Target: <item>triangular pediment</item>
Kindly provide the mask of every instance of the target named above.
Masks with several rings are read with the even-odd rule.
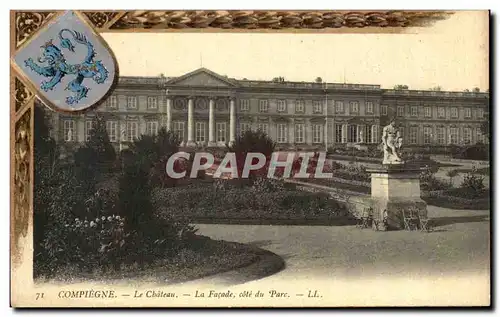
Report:
[[[181,76],[170,79],[167,83],[168,85],[185,86],[197,86],[220,87],[233,87],[237,86],[237,83],[229,78],[220,75],[205,68],[201,68],[194,71]]]

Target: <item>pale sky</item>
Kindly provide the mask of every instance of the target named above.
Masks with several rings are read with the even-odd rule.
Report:
[[[317,77],[322,77],[323,81],[368,84],[380,84],[384,88],[391,88],[397,84],[406,84],[412,89],[428,89],[439,85],[444,90],[460,91],[477,87],[483,91],[488,89],[488,49],[488,11],[462,11],[454,14],[447,20],[436,22],[433,27],[408,29],[407,33],[380,34],[272,33],[187,33],[183,32],[165,33],[104,33],[103,36],[113,50],[118,60],[121,76],[158,76],[161,72],[168,76],[179,76],[203,66],[219,74],[240,79],[270,80],[274,77],[281,76],[290,81],[313,81]]]

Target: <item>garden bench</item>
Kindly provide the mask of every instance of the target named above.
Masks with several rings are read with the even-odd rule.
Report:
[[[384,210],[382,220],[373,219],[374,225],[374,229],[378,231],[387,231],[388,229],[388,215],[387,210]],[[380,227],[380,223],[382,224],[382,228]]]
[[[418,209],[412,208],[407,209],[409,210],[402,209],[401,212],[403,216],[403,218],[405,229],[410,231],[414,230],[418,230],[419,226],[420,219],[418,213]]]
[[[428,218],[420,217],[419,215],[419,220],[420,230],[428,232],[432,230],[432,229],[429,223],[429,219]]]
[[[370,206],[369,208],[364,208],[362,213],[360,217],[359,218],[357,226],[359,228],[368,228],[372,226],[373,218],[373,210]]]

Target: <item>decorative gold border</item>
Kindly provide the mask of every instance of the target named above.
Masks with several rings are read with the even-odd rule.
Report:
[[[273,30],[288,29],[309,29],[383,27],[416,27],[429,26],[435,21],[445,19],[452,13],[441,11],[226,11],[220,10],[218,11],[133,11],[125,13],[122,17],[117,19],[113,24],[108,26],[110,30],[124,30],[131,29],[135,31],[149,29],[159,30],[164,29],[204,29],[208,28],[223,29],[269,29]]]
[[[282,32],[304,30],[312,32],[329,31],[344,29],[349,30],[370,29],[377,32],[385,31],[389,28],[421,27],[430,26],[436,21],[448,18],[454,12],[438,11],[271,11],[227,11],[221,10],[199,11],[79,11],[83,20],[97,29],[97,33],[106,32],[156,32],[180,30],[185,32],[198,30],[204,32],[217,31],[267,31]],[[10,80],[11,102],[11,129],[10,133],[11,161],[11,261],[16,264],[22,248],[17,242],[21,237],[26,236],[32,220],[33,174],[33,124],[35,89],[27,82],[23,82],[21,77],[11,70]],[[27,43],[42,27],[62,11],[11,11],[10,49],[11,57],[23,45]],[[118,65],[116,65],[116,74],[118,74]]]

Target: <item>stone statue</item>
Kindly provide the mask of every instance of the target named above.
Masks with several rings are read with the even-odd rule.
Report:
[[[402,144],[402,138],[399,129],[397,129],[395,120],[391,120],[391,123],[383,128],[382,137],[382,144],[384,153],[383,164],[403,164],[399,152],[401,148]]]
[[[364,137],[363,131],[361,128],[359,131],[359,143],[364,143],[364,140],[363,135]]]
[[[73,129],[69,129],[67,133],[67,141],[73,141],[72,130]]]

